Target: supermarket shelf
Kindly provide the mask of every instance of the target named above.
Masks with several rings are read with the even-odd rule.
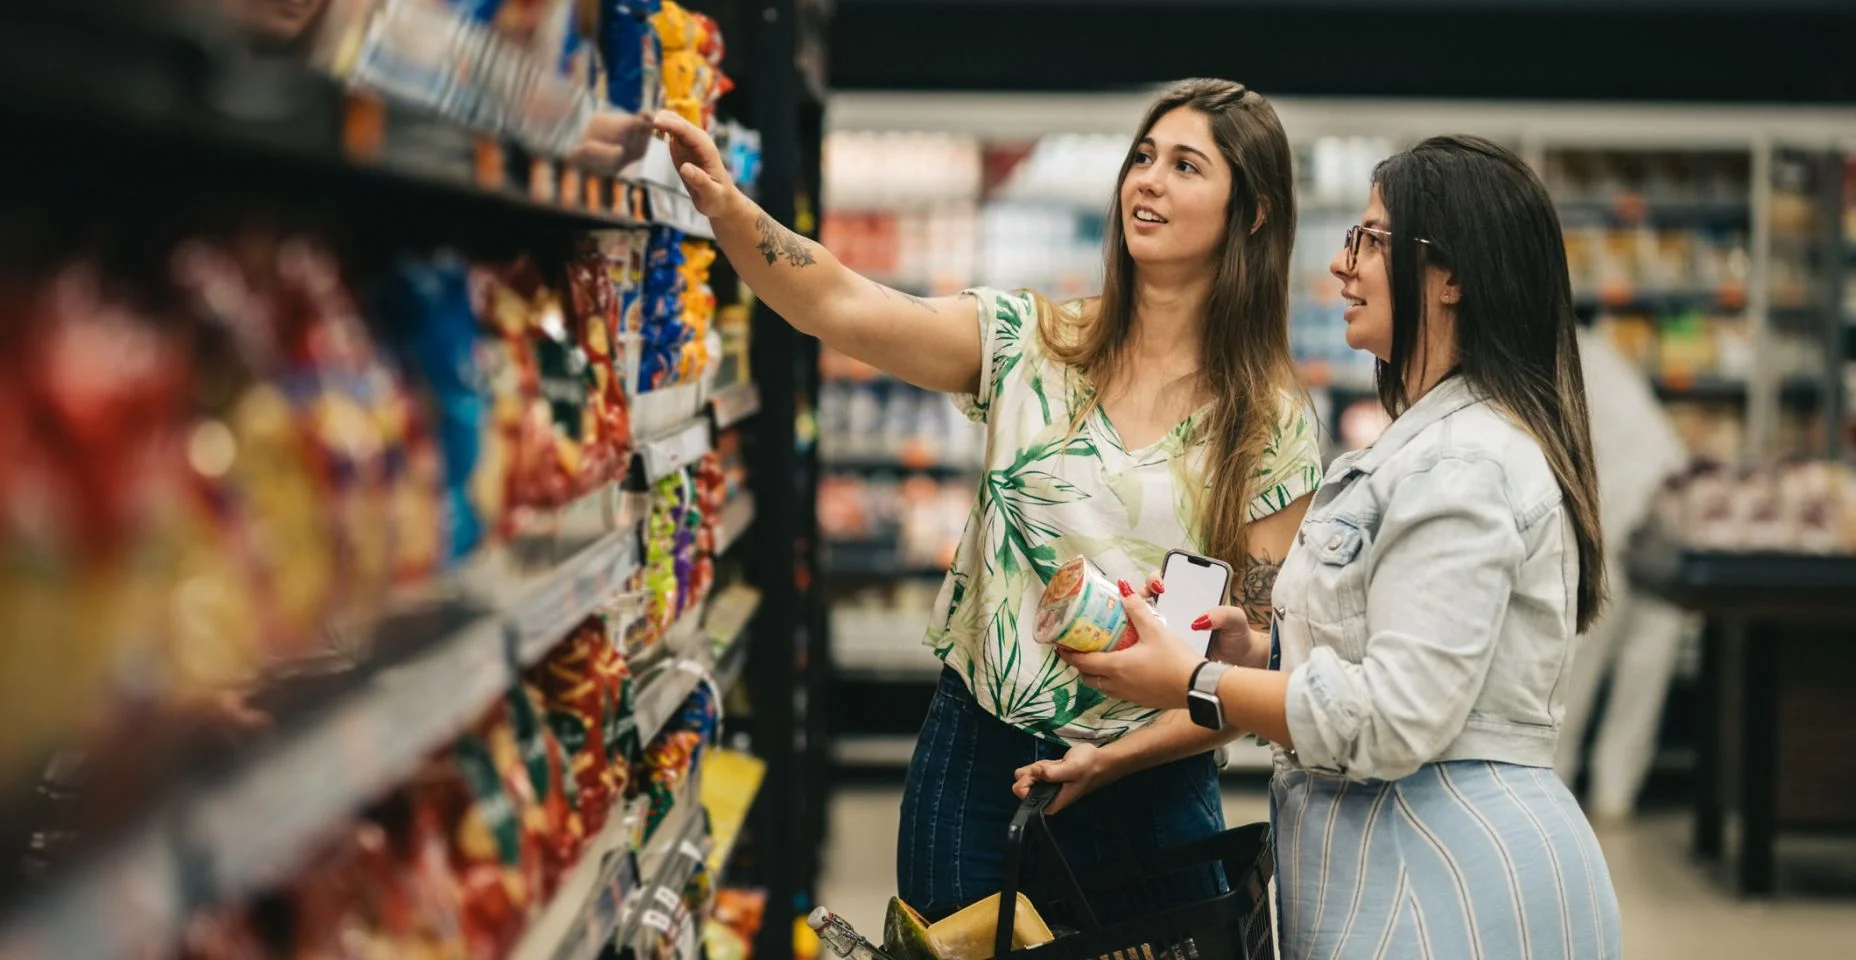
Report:
[[[640,855],[640,874],[648,879],[625,904],[616,942],[622,947],[635,944],[639,935],[653,923],[653,914],[665,917],[681,903],[681,893],[698,866],[708,857],[706,823],[699,800],[686,788],[678,797],[671,811],[649,840]]]
[[[703,396],[702,383],[690,382],[640,393],[630,398],[630,413],[632,433],[636,437],[650,437],[664,433],[699,417],[702,412]]]
[[[758,384],[750,381],[718,389],[711,395],[709,400],[715,427],[719,431],[734,427],[759,412],[762,404]]]
[[[921,642],[928,616],[926,610],[912,614],[881,610],[836,609],[832,612],[830,626],[832,658],[835,676],[845,679],[900,683],[933,683],[940,673],[942,665]]]
[[[355,102],[338,82],[296,62],[231,54],[230,38],[185,31],[150,14],[132,16],[112,3],[103,24],[98,3],[53,16],[40,11],[10,11],[0,28],[0,106],[12,119],[25,147],[13,156],[52,169],[94,168],[101,159],[135,155],[139,171],[213,179],[216,183],[290,183],[294,194],[335,200],[362,209],[379,209],[384,201],[405,219],[578,229],[640,226],[644,221],[612,210],[588,208],[585,190],[563,200],[541,199],[510,182],[494,187],[479,184],[471,153],[484,138],[461,125],[405,109],[387,109],[380,150],[365,159],[344,143],[346,117]],[[435,163],[433,144],[456,143],[456,156]],[[22,133],[19,123],[46,135]],[[615,193],[607,178],[603,196]]]
[[[737,683],[745,667],[749,646],[747,640],[749,627],[762,599],[762,592],[743,583],[730,587],[717,595],[710,605],[703,624],[703,629],[713,655],[718,690],[725,693]]]
[[[696,237],[714,240],[713,229],[707,218],[697,212],[685,186],[677,172],[666,141],[653,136],[648,143],[642,165],[641,179],[647,193],[653,221]]]
[[[523,937],[512,954],[513,960],[596,960],[613,941],[619,924],[621,906],[637,892],[639,885],[637,862],[630,847],[643,807],[636,809],[613,809],[608,823],[582,854],[581,859],[561,883],[553,899]]]
[[[523,591],[510,613],[512,635],[518,661],[526,665],[536,662],[563,637],[594,611],[603,600],[620,590],[639,564],[642,529],[636,525],[611,533]]]
[[[940,579],[946,576],[947,568],[943,566],[910,566],[891,557],[868,564],[858,564],[834,559],[827,564],[826,573],[833,580],[855,583],[904,579]]]
[[[713,552],[716,557],[722,557],[734,546],[753,524],[756,514],[756,504],[752,493],[744,491],[727,502],[723,509],[715,530]]]
[[[1555,201],[1563,225],[1570,227],[1594,224],[1628,226],[1640,225],[1658,228],[1745,228],[1750,224],[1752,216],[1751,204],[1745,199],[1715,200],[1646,200],[1642,198],[1624,198],[1619,200],[1573,199]]]
[[[978,463],[963,464],[943,462],[914,462],[892,457],[833,457],[823,459],[820,470],[831,472],[922,474],[939,478],[956,478],[976,476],[984,468]]]
[[[428,756],[472,722],[514,679],[507,648],[508,625],[499,617],[483,617],[410,661],[379,671],[301,727],[240,766],[224,780],[187,799],[179,820],[183,846],[207,878],[208,902],[228,902],[287,878],[336,822],[408,778]]]
[[[703,597],[668,628],[663,639],[664,654],[654,669],[642,677],[634,713],[640,744],[648,744],[664,729],[693,691],[711,673],[709,653],[701,630],[708,599]]]
[[[749,754],[715,747],[704,754],[701,775],[701,802],[709,816],[712,847],[706,864],[712,874],[719,874],[728,862],[746,824],[749,812],[763,784],[766,767],[765,762]]]
[[[832,744],[832,760],[839,766],[865,768],[869,767],[896,768],[907,767],[914,753],[917,737],[906,734],[847,734],[836,737]]]
[[[1590,294],[1575,294],[1574,303],[1576,309],[1597,311],[1661,314],[1671,314],[1694,310],[1707,312],[1738,313],[1744,309],[1744,302],[1721,297],[1713,291],[1638,291],[1624,297],[1609,297]]]
[[[1748,380],[1714,377],[1702,377],[1690,380],[1674,381],[1665,378],[1653,379],[1652,385],[1660,399],[1667,401],[1738,401],[1746,399],[1749,391]],[[1822,391],[1822,384],[1817,380],[1805,378],[1790,378],[1779,384],[1780,401],[1795,405],[1816,403]]]
[[[671,427],[637,443],[637,457],[640,473],[645,484],[654,483],[699,460],[712,449],[711,429],[707,419],[699,417]]]

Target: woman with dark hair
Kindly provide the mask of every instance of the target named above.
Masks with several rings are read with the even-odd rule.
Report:
[[[1512,152],[1475,137],[1439,137],[1386,160],[1375,170],[1372,200],[1331,265],[1346,301],[1347,342],[1376,356],[1380,398],[1394,420],[1379,440],[1332,463],[1276,584],[1268,653],[1238,667],[1203,661],[1171,635],[1124,583],[1125,604],[1142,640],[1124,653],[1065,656],[1089,684],[1118,699],[1164,708],[1187,706],[1204,726],[1253,732],[1276,746],[1272,795],[1284,957],[1616,957],[1622,948],[1618,910],[1602,853],[1578,805],[1552,771],[1573,640],[1601,608],[1605,574],[1589,428],[1565,254],[1555,208],[1536,176]]]
[[[1214,613],[1217,644],[1250,642],[1246,622],[1267,623],[1270,587],[1320,473],[1317,443],[1294,375],[1287,340],[1288,275],[1296,218],[1290,145],[1267,100],[1229,80],[1190,80],[1171,87],[1150,108],[1131,143],[1107,210],[1103,292],[1080,303],[1054,304],[1034,294],[977,288],[956,297],[922,299],[893,291],[846,269],[825,249],[777,224],[732,186],[708,136],[670,115],[659,116],[681,176],[730,260],[761,299],[800,330],[913,384],[947,392],[987,431],[986,472],[925,637],[945,666],[905,782],[898,855],[900,896],[932,920],[999,890],[1016,769],[1042,760],[1064,784],[1050,823],[1069,861],[1080,869],[1213,835],[1224,828],[1212,750],[1229,737],[1193,725],[1181,710],[1162,712],[1102,696],[1033,637],[1035,603],[1062,563],[1084,555],[1112,578],[1135,578],[1174,548],[1224,559],[1250,589]],[[1098,888],[1092,898],[1104,920],[1214,895],[1224,879],[1210,867],[1162,889]]]

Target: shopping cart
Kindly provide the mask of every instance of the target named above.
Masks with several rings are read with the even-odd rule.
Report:
[[[1194,960],[1218,958],[1269,960],[1275,956],[1268,890],[1273,868],[1269,824],[1250,824],[1121,865],[1115,876],[1118,884],[1137,885],[1195,865],[1220,861],[1229,882],[1229,891],[1209,899],[1108,926],[1100,924],[1073,872],[1063,857],[1045,819],[1045,810],[1060,789],[1054,784],[1038,784],[1024,800],[1009,826],[994,957],[1033,960]],[[1016,952],[1011,951],[1017,903],[1029,845],[1048,886],[1053,884],[1077,930],[1038,947]]]

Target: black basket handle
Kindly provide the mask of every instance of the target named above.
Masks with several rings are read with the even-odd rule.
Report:
[[[1045,810],[1061,790],[1057,783],[1038,783],[1032,787],[1015,813],[1008,830],[1002,889],[995,938],[994,958],[1002,958],[1011,952],[1017,900],[1020,887],[1024,847],[1027,834],[1031,834],[1042,849],[1040,855],[1046,859],[1062,888],[1063,893],[1074,906],[1076,917],[1084,930],[1095,930],[1100,926],[1070,867],[1063,857],[1045,819]]]

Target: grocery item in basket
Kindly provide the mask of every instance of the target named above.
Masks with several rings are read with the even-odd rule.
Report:
[[[1038,642],[1081,652],[1120,651],[1138,639],[1127,620],[1117,586],[1083,557],[1076,557],[1062,565],[1046,586],[1038,606],[1033,635]]]
[[[1001,898],[1000,894],[994,894],[930,926],[928,930],[928,938],[937,960],[989,960],[993,957]],[[1046,944],[1056,938],[1025,894],[1018,892],[1012,935],[1013,950],[1021,950]]]
[[[883,936],[883,950],[891,960],[937,960],[929,935],[929,926],[922,916],[899,898],[893,896],[888,905]]]

